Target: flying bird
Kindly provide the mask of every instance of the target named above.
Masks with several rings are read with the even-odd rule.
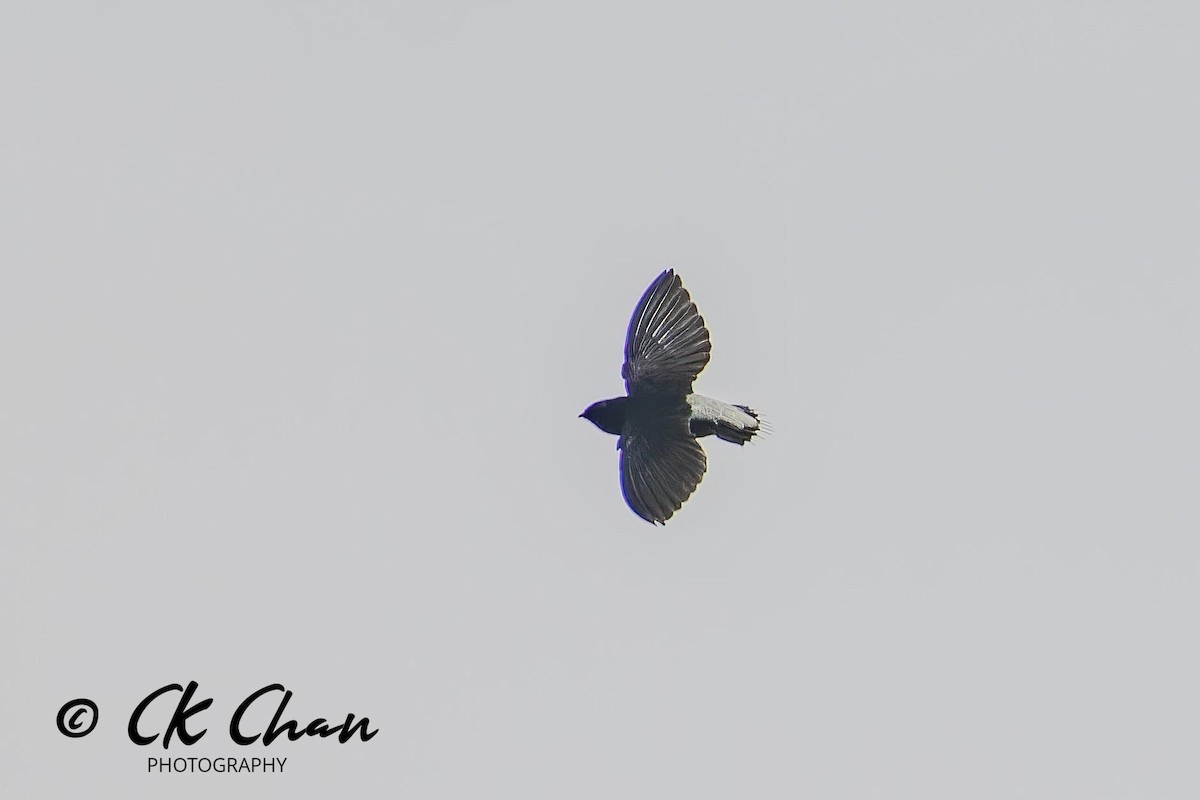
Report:
[[[618,435],[617,447],[620,452],[620,483],[625,500],[634,513],[652,524],[665,524],[694,491],[706,471],[706,456],[697,438],[711,435],[742,446],[760,431],[759,413],[744,405],[734,405],[693,393],[692,384],[709,360],[711,347],[708,329],[675,270],[666,270],[655,279],[638,302],[628,327],[622,372],[628,395],[592,403],[581,415],[605,432]]]

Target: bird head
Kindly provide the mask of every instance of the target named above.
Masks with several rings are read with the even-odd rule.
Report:
[[[596,402],[592,404],[578,416],[588,420],[602,430],[611,434],[619,434],[624,424],[625,418],[625,398],[615,398]]]

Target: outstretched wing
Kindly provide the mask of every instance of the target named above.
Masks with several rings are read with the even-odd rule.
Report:
[[[650,391],[678,391],[686,394],[694,380],[708,362],[711,349],[708,331],[689,294],[673,270],[666,270],[654,281],[641,298],[630,321],[625,346],[625,361],[622,372],[629,394]]]
[[[628,505],[638,516],[652,523],[663,525],[693,492],[706,471],[706,456],[700,445],[689,433],[686,413],[658,420],[633,417],[628,419],[618,444],[621,450],[620,465],[622,491]]]

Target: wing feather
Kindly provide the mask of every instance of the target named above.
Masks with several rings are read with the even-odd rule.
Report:
[[[628,328],[625,349],[625,361],[622,372],[630,395],[648,391],[689,391],[692,383],[708,362],[711,348],[708,330],[678,275],[667,269],[646,290],[635,309]]]
[[[686,415],[673,415],[667,420],[652,420],[633,418],[629,420],[619,442],[621,450],[620,467],[622,492],[630,508],[640,517],[654,524],[664,524],[692,494],[702,479],[706,469],[706,457],[702,448],[689,432]]]

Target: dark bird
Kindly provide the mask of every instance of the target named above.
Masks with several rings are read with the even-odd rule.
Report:
[[[622,372],[628,395],[594,403],[580,415],[604,431],[618,436],[621,488],[628,506],[640,517],[654,524],[664,524],[693,492],[706,471],[706,456],[697,439],[710,435],[742,446],[760,431],[759,415],[748,406],[734,405],[692,393],[692,383],[710,359],[710,338],[702,317],[674,270],[666,270],[652,283],[638,302],[628,327]]]

